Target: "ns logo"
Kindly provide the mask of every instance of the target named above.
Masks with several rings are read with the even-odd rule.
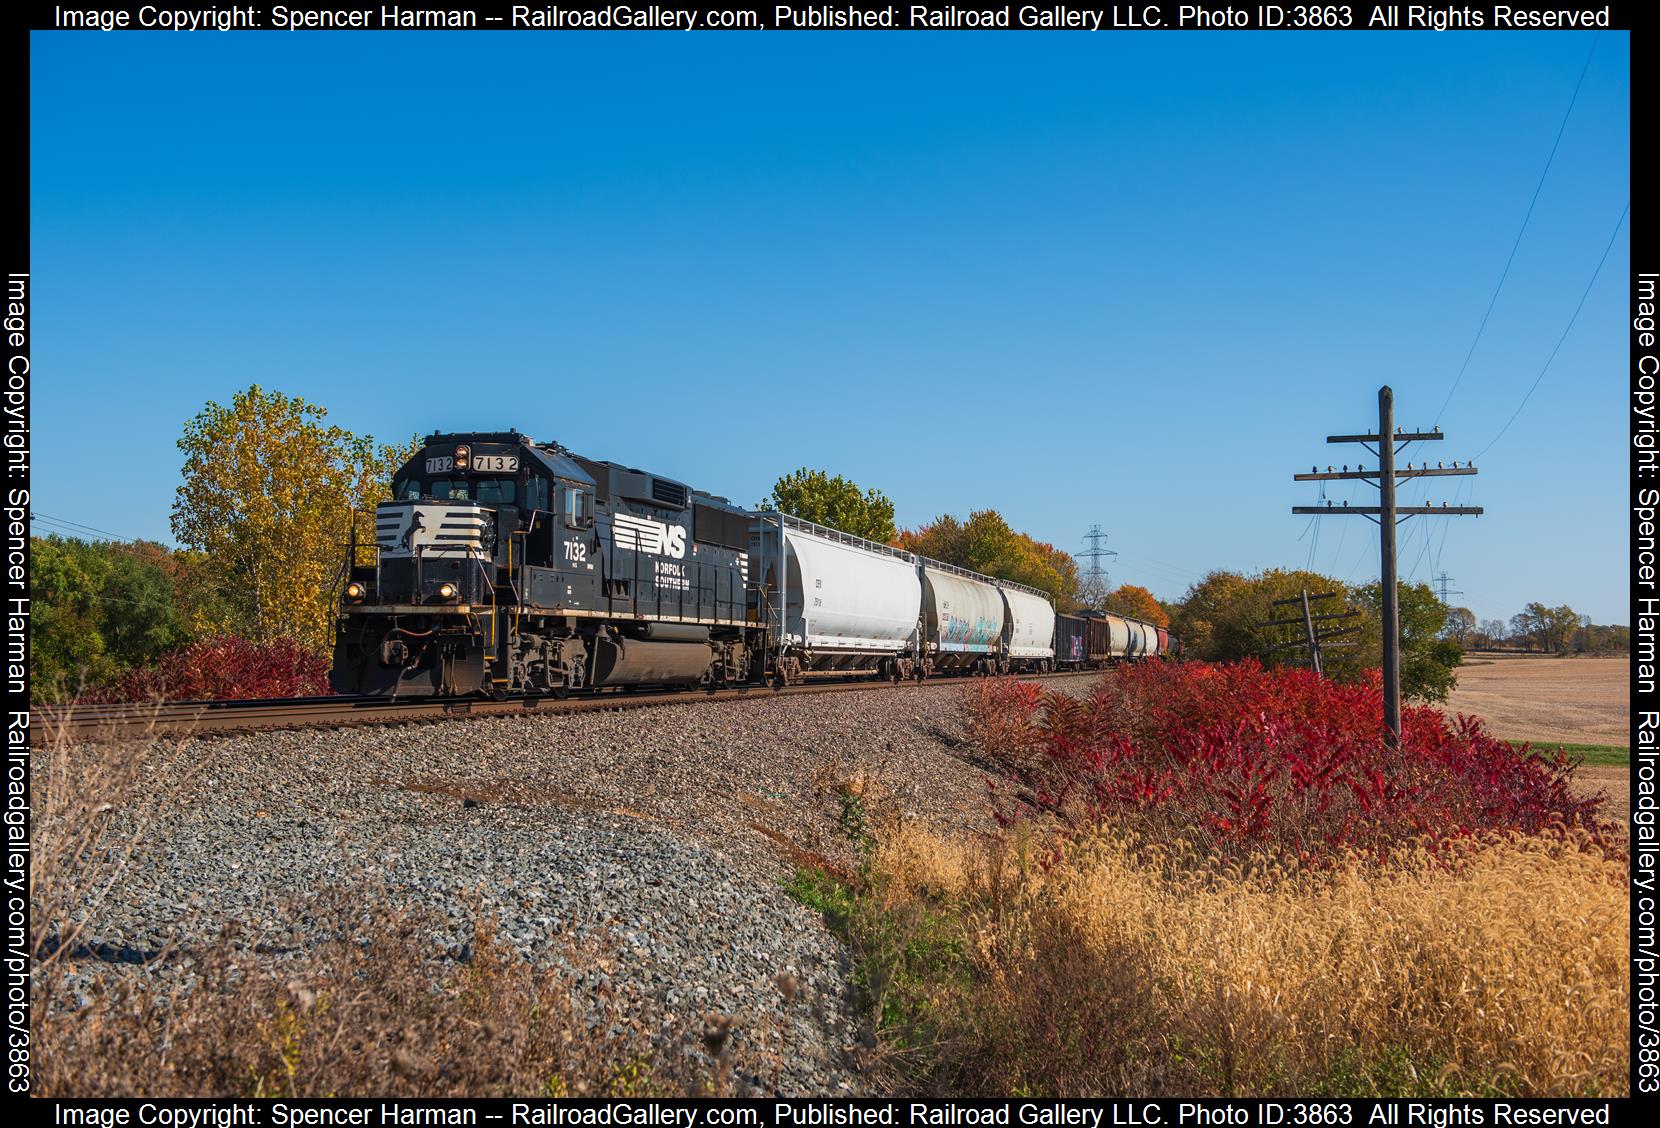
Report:
[[[665,555],[675,559],[684,559],[686,530],[681,525],[669,525],[647,518],[619,513],[613,517],[613,537],[616,547],[654,555]]]

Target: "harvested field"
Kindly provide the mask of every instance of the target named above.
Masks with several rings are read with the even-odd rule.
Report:
[[[1498,657],[1483,655],[1471,657],[1458,671],[1458,682],[1445,707],[1449,713],[1471,713],[1482,717],[1495,735],[1510,741],[1629,746],[1629,664],[1624,658],[1558,658]]]
[[[1586,765],[1581,767],[1574,780],[1574,786],[1577,792],[1584,795],[1606,794],[1607,799],[1604,817],[1624,823],[1630,818],[1630,768],[1623,766],[1599,765]]]
[[[1482,717],[1496,736],[1513,741],[1530,741],[1536,745],[1569,744],[1630,745],[1629,664],[1625,658],[1557,658],[1483,655],[1470,658],[1458,671],[1458,683],[1445,706],[1449,713],[1471,713]],[[1608,816],[1622,822],[1629,817],[1629,768],[1621,766],[1587,765],[1580,770],[1574,786],[1584,795],[1606,793],[1609,798]]]

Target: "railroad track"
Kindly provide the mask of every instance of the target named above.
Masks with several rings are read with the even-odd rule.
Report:
[[[231,701],[206,701],[50,706],[31,710],[31,722],[39,741],[59,739],[102,741],[163,736],[222,734],[311,727],[339,727],[363,724],[393,724],[484,716],[561,714],[751,699],[800,694],[892,691],[890,682],[870,680],[829,680],[810,682],[779,689],[759,686],[703,691],[603,691],[562,699],[546,696],[520,696],[499,700],[463,698],[417,698],[395,701],[374,697],[341,696]],[[1098,671],[1030,676],[1021,680],[1056,681],[1100,676]]]

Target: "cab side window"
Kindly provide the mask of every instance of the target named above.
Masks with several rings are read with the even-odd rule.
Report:
[[[574,486],[567,486],[564,491],[566,500],[565,511],[567,526],[574,529],[586,529],[593,524],[592,495],[582,488]]]

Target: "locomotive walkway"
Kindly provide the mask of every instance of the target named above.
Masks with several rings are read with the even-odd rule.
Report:
[[[751,686],[704,691],[638,691],[604,690],[562,699],[549,696],[514,696],[499,700],[471,698],[415,698],[394,701],[383,697],[339,696],[277,699],[86,704],[41,707],[33,710],[32,722],[43,738],[92,741],[373,724],[393,724],[488,716],[573,713],[661,707],[694,703],[768,699],[785,695],[893,691],[894,684],[884,680],[823,680],[780,688]],[[1021,680],[1052,681],[1098,677],[1100,670],[1027,676]],[[966,679],[940,679],[927,684],[968,681]]]

